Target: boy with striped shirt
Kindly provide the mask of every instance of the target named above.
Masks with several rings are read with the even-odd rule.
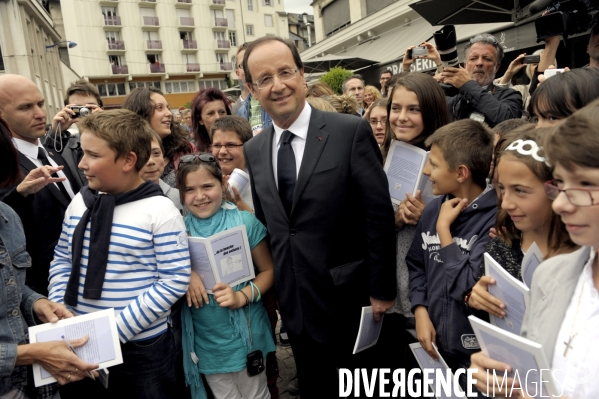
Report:
[[[74,398],[107,397],[148,398],[182,397],[174,374],[176,349],[172,332],[168,324],[171,306],[186,292],[190,279],[190,262],[185,227],[180,213],[157,185],[141,180],[139,172],[149,159],[152,137],[150,125],[142,118],[128,110],[113,110],[88,116],[78,123],[81,133],[81,145],[84,155],[78,167],[84,171],[89,184],[74,198],[66,212],[61,236],[55,250],[55,257],[50,268],[49,299],[67,304],[76,316],[108,308],[115,310],[124,363],[110,369],[110,384],[107,392],[100,385],[88,386],[93,382],[89,379],[60,388],[62,399]]]

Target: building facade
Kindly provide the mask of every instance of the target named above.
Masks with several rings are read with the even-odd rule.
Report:
[[[63,108],[62,103],[64,94],[65,84],[63,77],[63,65],[60,59],[58,45],[46,48],[63,40],[55,28],[52,20],[47,2],[34,0],[0,0],[0,74],[18,74],[29,78],[36,83],[46,100],[46,110],[49,115],[53,115],[59,110]]]
[[[136,87],[153,86],[163,91],[171,108],[178,108],[190,101],[198,90],[210,87],[215,87],[223,90],[228,88],[228,79],[234,79],[235,57],[238,45],[265,35],[275,35],[288,37],[287,18],[280,15],[284,8],[284,0],[91,0],[52,0],[52,7],[60,10],[62,26],[56,28],[64,31],[64,36],[77,41],[77,47],[68,50],[69,67],[97,86],[107,107],[119,107],[130,91]]]

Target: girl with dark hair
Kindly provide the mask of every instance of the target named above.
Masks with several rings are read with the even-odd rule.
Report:
[[[191,105],[192,119],[192,131],[197,148],[202,152],[206,152],[210,146],[211,142],[211,138],[210,133],[212,125],[215,120],[225,115],[231,115],[230,101],[221,90],[214,88],[207,88],[199,91],[192,101]]]
[[[547,79],[537,87],[531,98],[528,111],[535,122],[537,127],[546,127],[558,124],[577,110],[582,108],[599,97],[599,70],[596,68],[579,68],[568,72],[556,75]]]
[[[187,140],[187,133],[180,125],[173,122],[173,115],[163,94],[160,90],[153,87],[135,88],[124,101],[123,108],[135,112],[149,122],[152,129],[161,137],[164,150],[164,157],[167,162],[161,179],[166,183],[172,187],[176,187],[175,180],[175,173],[179,166],[180,159],[183,155],[197,151],[197,148]]]
[[[267,230],[252,213],[238,210],[233,204],[223,200],[223,176],[221,168],[213,156],[205,153],[189,155],[182,158],[182,165],[177,174],[177,183],[182,203],[189,212],[185,218],[185,224],[190,236],[206,238],[241,225],[245,226],[256,276],[253,280],[231,286],[222,282],[205,288],[202,278],[193,271],[187,294],[187,303],[182,312],[184,353],[197,355],[198,361],[192,361],[192,356],[184,356],[185,377],[195,399],[206,397],[200,374],[204,374],[215,398],[247,398],[266,399],[271,397],[267,385],[267,377],[263,369],[250,375],[247,368],[248,354],[254,353],[262,363],[264,355],[276,351],[262,295],[272,287],[274,278],[272,257],[266,238]],[[206,289],[211,289],[212,293],[208,294]]]
[[[500,202],[497,214],[496,225],[497,236],[487,244],[486,251],[515,278],[522,280],[521,267],[524,254],[535,241],[546,259],[557,255],[574,251],[577,247],[570,238],[559,216],[551,210],[552,202],[545,193],[544,183],[552,179],[552,172],[545,160],[539,138],[551,134],[543,129],[535,131],[534,125],[526,125],[504,135],[497,144],[495,154],[496,173],[497,177],[496,185]],[[467,305],[471,308],[484,311],[499,317],[505,317],[504,304],[488,292],[489,285],[494,283],[490,276],[482,276],[470,293],[465,295]]]

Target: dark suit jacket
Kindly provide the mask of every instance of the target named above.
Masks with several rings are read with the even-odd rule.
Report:
[[[285,212],[274,179],[272,161],[274,127],[266,128],[244,146],[246,164],[251,175],[252,191],[256,216],[267,226],[274,263],[275,288],[286,327],[298,335],[304,326],[311,336],[319,342],[325,342],[333,338],[340,327],[348,322],[357,324],[359,320],[343,320],[348,311],[368,304],[368,297],[390,300],[396,297],[394,216],[380,151],[368,123],[361,118],[312,109],[306,144],[295,190],[290,218]]]
[[[26,275],[26,284],[35,291],[43,295],[47,295],[49,267],[54,255],[54,248],[60,236],[65,212],[70,203],[54,184],[50,184],[33,194],[23,198],[16,190],[16,186],[0,189],[0,200],[12,207],[22,220],[26,239],[26,248],[32,259],[32,265]],[[79,191],[80,187],[75,180],[62,157],[51,149],[47,148],[50,157],[59,165],[65,166],[63,171],[67,177],[75,194]],[[24,177],[37,166],[19,151],[19,159],[20,169]]]

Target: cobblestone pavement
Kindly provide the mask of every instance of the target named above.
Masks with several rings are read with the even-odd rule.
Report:
[[[279,378],[277,385],[279,389],[280,399],[300,398],[300,396],[293,396],[288,392],[287,387],[291,379],[296,373],[296,368],[291,348],[290,346],[281,346],[279,340],[279,332],[281,321],[279,320],[276,330],[277,346],[277,356],[279,371]]]

